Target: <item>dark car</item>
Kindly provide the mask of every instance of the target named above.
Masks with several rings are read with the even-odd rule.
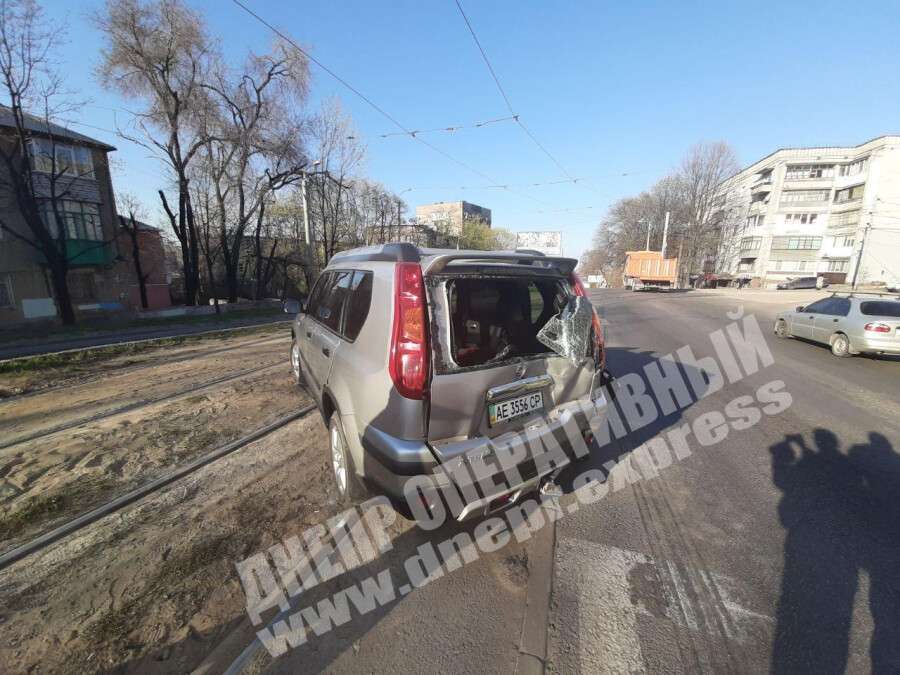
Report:
[[[822,288],[829,285],[826,279],[813,276],[790,278],[781,283],[777,284],[777,289],[781,290],[798,289],[809,289]]]

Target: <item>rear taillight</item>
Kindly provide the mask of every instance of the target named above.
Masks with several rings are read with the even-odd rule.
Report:
[[[395,288],[394,317],[389,365],[389,372],[397,390],[402,396],[412,399],[423,399],[426,393],[428,380],[429,355],[425,292],[421,268],[418,263],[405,262],[397,264],[395,272]]]
[[[592,307],[592,321],[594,345],[594,354],[595,362],[601,370],[605,367],[605,360],[604,337],[600,320],[595,308]],[[572,272],[570,275],[570,283],[575,291],[576,296],[588,297],[586,289],[583,283],[576,273]]]
[[[864,325],[864,330],[870,332],[883,333],[887,333],[891,332],[891,328],[889,325],[879,322],[871,322]]]

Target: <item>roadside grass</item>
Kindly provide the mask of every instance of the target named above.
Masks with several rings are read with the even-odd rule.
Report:
[[[105,495],[115,486],[116,481],[105,477],[91,479],[85,478],[68,485],[62,490],[27,498],[23,506],[0,517],[0,541],[8,541],[48,521],[67,513],[78,514],[100,502]]]
[[[270,324],[262,324],[197,335],[176,336],[131,343],[104,346],[0,361],[0,399],[25,393],[33,389],[51,386],[64,378],[75,376],[92,368],[103,362],[112,360],[118,357],[141,356],[150,351],[231,337],[237,337],[281,329]],[[112,369],[122,368],[138,363],[139,359],[124,358],[106,366]]]
[[[72,326],[51,325],[42,327],[40,337],[61,339],[82,337],[86,335],[114,333],[126,330],[173,325],[182,325],[189,326],[213,323],[225,324],[238,323],[242,320],[271,316],[284,315],[280,307],[261,307],[252,309],[232,311],[225,311],[221,314],[208,314],[192,316],[176,316],[139,319],[133,318],[116,320],[112,319],[92,322],[88,321]],[[0,330],[0,345],[10,345],[23,341],[20,328]]]

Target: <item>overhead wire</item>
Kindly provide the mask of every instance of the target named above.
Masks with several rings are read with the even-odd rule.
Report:
[[[546,147],[542,144],[521,119],[521,115],[515,110],[487,54],[459,0],[454,0],[457,8],[466,25],[471,36],[476,45],[487,68],[510,113],[514,117],[517,124],[528,137],[572,183],[579,184],[579,182]],[[593,192],[594,190],[583,183],[580,184]]]
[[[232,0],[232,3],[292,46],[300,53],[394,125],[403,133],[446,159],[494,184],[503,184],[484,172],[470,165],[424,139],[401,123],[393,116],[313,55],[304,49],[291,37],[277,28],[245,4],[240,0]],[[547,203],[527,193],[519,193],[507,188],[510,192],[544,205],[549,207]]]

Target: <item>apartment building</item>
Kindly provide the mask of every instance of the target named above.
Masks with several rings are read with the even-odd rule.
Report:
[[[122,232],[116,210],[107,154],[116,149],[98,140],[31,116],[25,116],[29,150],[32,156],[34,189],[37,196],[46,198],[40,206],[42,217],[53,233],[64,232],[69,263],[68,287],[78,315],[139,308],[139,300],[135,301],[137,284],[131,259],[132,245]],[[0,177],[0,218],[14,233],[0,231],[0,326],[36,319],[51,319],[59,316],[43,254],[21,239],[32,237],[12,192],[11,182],[3,173]],[[151,262],[161,244],[150,229],[144,229],[139,239],[139,246],[146,246],[147,272],[152,272],[152,307],[163,307],[169,304],[167,283],[156,272],[157,262]],[[15,124],[10,109],[0,105],[0,142],[11,148],[15,143]],[[50,202],[51,189],[55,189],[60,222],[56,221]],[[56,175],[55,188],[51,188],[51,171]]]
[[[822,276],[832,283],[849,283],[856,274],[858,283],[892,282],[900,276],[900,136],[883,136],[854,147],[787,148],[777,150],[724,181],[719,188],[722,234],[715,271],[719,276],[749,279],[752,286],[773,287],[790,276]]]
[[[416,218],[419,225],[423,225],[450,236],[460,236],[462,229],[464,221],[473,220],[483,221],[489,228],[491,224],[491,210],[465,201],[457,201],[455,202],[440,202],[416,207]]]

